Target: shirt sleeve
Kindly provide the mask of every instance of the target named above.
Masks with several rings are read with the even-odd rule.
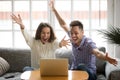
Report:
[[[69,38],[71,35],[69,30],[67,33]]]
[[[97,48],[96,43],[91,40],[93,39],[88,39],[88,47],[91,49],[96,49]]]
[[[57,39],[55,40],[53,46],[54,44],[54,49],[56,49],[60,48],[59,43],[60,43]]]
[[[24,38],[25,38],[26,43],[30,46],[28,47],[32,47],[33,42],[34,38],[24,29],[20,31],[22,32]]]

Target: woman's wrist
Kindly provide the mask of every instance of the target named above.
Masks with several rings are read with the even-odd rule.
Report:
[[[21,26],[21,30],[24,30],[23,26],[22,28]]]
[[[62,42],[60,42],[59,45],[59,47],[62,47]]]

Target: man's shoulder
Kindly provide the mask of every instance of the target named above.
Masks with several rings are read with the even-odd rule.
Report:
[[[83,39],[86,43],[93,42],[93,40],[91,38],[84,36]]]

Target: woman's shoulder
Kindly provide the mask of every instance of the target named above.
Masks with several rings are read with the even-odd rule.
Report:
[[[56,39],[51,43],[58,43],[61,42],[57,39]]]

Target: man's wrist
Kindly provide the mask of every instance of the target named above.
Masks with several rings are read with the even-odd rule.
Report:
[[[24,29],[24,25],[22,24],[20,24],[20,28],[23,30]]]
[[[55,12],[57,10],[54,8],[52,8],[52,11]]]

